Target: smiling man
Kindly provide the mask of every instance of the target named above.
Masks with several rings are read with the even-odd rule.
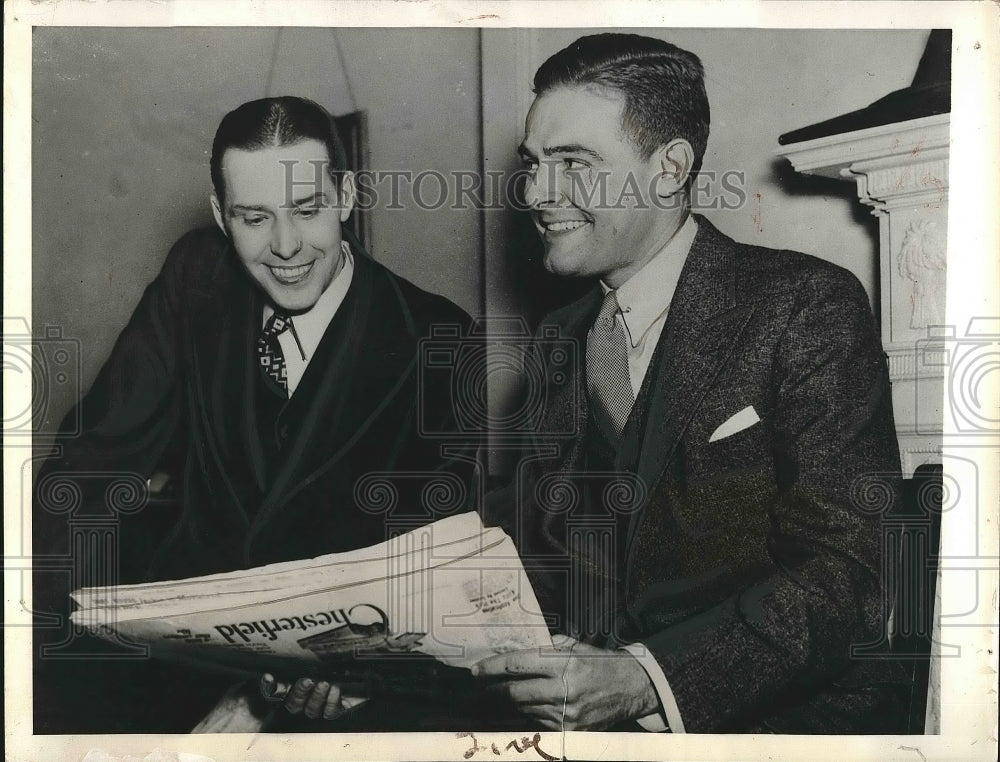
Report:
[[[232,241],[233,246],[247,272],[266,294],[270,304],[293,313],[305,313],[314,308],[352,255],[341,235],[341,226],[350,214],[354,197],[353,180],[349,172],[336,175],[323,169],[329,164],[326,145],[316,139],[303,139],[298,142],[249,148],[217,146],[212,168],[216,189],[211,196],[211,205],[217,225]]]
[[[372,260],[343,224],[352,211],[355,187],[330,115],[314,102],[290,96],[248,102],[225,116],[217,131],[211,157],[211,207],[218,227],[186,234],[171,250],[160,273],[148,288],[80,407],[82,434],[60,438],[60,448],[43,468],[36,485],[53,475],[73,483],[85,500],[103,507],[104,491],[118,474],[150,479],[162,471],[171,475],[177,505],[157,501],[118,522],[118,542],[109,558],[76,558],[78,566],[118,563],[118,583],[184,578],[355,549],[387,540],[387,521],[414,527],[462,509],[469,499],[475,452],[442,453],[441,439],[424,436],[420,421],[437,432],[457,431],[448,385],[418,391],[418,343],[436,325],[467,327],[469,317],[449,300],[422,291]],[[36,732],[190,732],[233,680],[132,659],[90,642],[107,659],[39,661],[35,682]],[[348,708],[335,686],[298,681],[310,689],[292,694],[288,709],[314,717],[335,718]],[[67,552],[67,517],[48,510],[46,495],[37,495],[34,528],[35,554]],[[359,505],[359,481],[368,474],[404,474],[393,516]],[[35,575],[35,599],[39,612],[68,612],[66,579],[40,571]],[[396,728],[401,714],[383,709],[351,713],[351,729]],[[445,483],[456,501],[435,506],[422,499],[429,485]],[[61,642],[67,631],[38,627],[36,644]]]
[[[600,278],[613,289],[621,286],[653,259],[688,217],[688,208],[676,195],[693,171],[694,150],[688,140],[674,139],[646,157],[607,125],[621,123],[622,97],[599,87],[555,88],[538,96],[527,117],[525,138],[518,151],[530,173],[525,199],[532,209],[532,216],[545,247],[545,268],[557,275]]]
[[[580,38],[539,67],[520,152],[527,169],[526,197],[552,273],[593,279],[592,291],[542,320],[545,333],[575,340],[581,360],[576,378],[545,390],[546,413],[519,471],[519,483],[491,496],[491,509],[514,533],[540,599],[564,637],[553,651],[509,653],[480,662],[476,671],[488,685],[514,703],[527,719],[550,729],[634,729],[709,732],[859,733],[898,731],[910,685],[886,652],[868,648],[868,659],[855,658],[851,647],[882,642],[886,617],[879,513],[867,511],[858,496],[875,483],[889,496],[899,491],[899,466],[886,366],[866,294],[853,275],[807,255],[738,244],[690,209],[690,190],[707,146],[710,112],[699,58],[664,41],[619,33]],[[563,368],[553,365],[544,378],[559,379]]]

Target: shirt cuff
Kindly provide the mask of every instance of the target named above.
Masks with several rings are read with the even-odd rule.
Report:
[[[674,733],[685,733],[683,722],[681,718],[679,708],[661,667],[652,654],[642,643],[626,644],[622,649],[633,655],[647,673],[660,701],[662,711],[639,718],[637,721],[643,729],[652,732],[662,732],[668,730]]]

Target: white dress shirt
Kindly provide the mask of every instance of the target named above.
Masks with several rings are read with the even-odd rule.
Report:
[[[627,341],[627,350],[630,378],[633,395],[637,397],[664,326],[671,301],[683,266],[697,231],[697,224],[690,214],[680,228],[661,250],[638,272],[617,289],[617,299],[621,312],[614,317],[623,327]],[[605,294],[613,290],[602,282],[602,289]]]
[[[680,274],[697,232],[697,224],[690,214],[680,228],[661,250],[639,271],[617,289],[617,298],[621,311],[615,317],[623,327],[627,343],[626,347],[632,393],[637,397],[663,329]],[[649,651],[639,642],[622,648],[634,656],[646,671],[660,700],[662,712],[640,718],[638,722],[645,730],[657,732],[669,729],[676,733],[684,733],[684,727],[678,706],[660,665]],[[602,288],[605,294],[613,289],[602,282]]]
[[[354,267],[353,256],[348,246],[344,247],[345,260],[341,269],[311,309],[305,312],[291,317],[292,329],[284,331],[277,336],[286,366],[287,393],[290,398],[300,382],[311,359],[319,345],[328,326],[344,300],[353,279]],[[274,313],[274,309],[269,305],[264,306],[262,327]]]

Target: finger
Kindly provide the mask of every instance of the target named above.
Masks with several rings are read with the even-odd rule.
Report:
[[[522,680],[513,680],[508,682],[507,696],[518,705],[544,705],[561,708],[564,702],[565,688],[560,681],[549,678],[539,679],[534,678]]]
[[[554,731],[560,731],[573,729],[570,725],[563,722],[561,718],[560,719],[538,718],[539,724],[546,729]]]
[[[534,721],[539,720],[546,719],[553,722],[561,721],[563,715],[561,699],[558,704],[546,703],[521,703],[517,702],[513,703],[512,708],[519,714]]]
[[[260,685],[260,691],[265,700],[269,701],[280,702],[286,698],[290,690],[291,686],[287,683],[279,680],[273,675],[269,673],[265,673],[261,678]]]
[[[566,659],[566,653],[549,649],[545,650],[531,649],[510,652],[487,658],[473,665],[472,671],[475,676],[490,677],[529,676],[548,677],[561,675]]]
[[[324,720],[329,720],[334,718],[343,713],[344,709],[341,699],[341,694],[339,686],[335,685],[331,685],[323,707],[322,715]]]
[[[331,689],[330,683],[325,681],[320,681],[315,687],[305,703],[304,714],[310,719],[316,719],[323,715],[326,702]],[[339,690],[337,693],[337,702],[339,705]]]
[[[488,687],[490,691],[501,694],[517,705],[548,705],[561,707],[563,703],[564,689],[560,681],[550,678],[527,678],[523,679],[508,679]]]
[[[549,705],[525,705],[518,708],[521,715],[533,723],[544,724],[552,729],[563,729],[563,715],[561,709],[553,707]]]
[[[294,684],[289,692],[284,704],[286,709],[292,714],[298,714],[302,712],[308,699],[312,692],[314,681],[308,678],[299,678]]]

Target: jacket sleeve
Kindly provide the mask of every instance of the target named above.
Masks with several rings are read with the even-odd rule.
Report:
[[[171,250],[159,274],[149,285],[86,395],[63,421],[57,443],[62,450],[51,463],[71,469],[121,469],[145,473],[153,468],[176,423],[170,407],[179,390],[177,369],[179,360],[178,342],[185,261],[189,258],[193,237],[185,236]],[[80,427],[75,432],[69,428],[78,418]]]
[[[147,288],[86,395],[64,419],[51,454],[35,475],[32,496],[34,655],[34,726],[37,732],[108,732],[127,716],[122,707],[134,706],[133,685],[155,692],[163,679],[149,676],[157,666],[144,660],[126,659],[115,648],[69,627],[70,591],[74,586],[134,581],[143,570],[143,558],[158,539],[149,519],[156,507],[143,504],[147,479],[183,445],[181,360],[182,305],[192,263],[201,269],[212,259],[206,234],[194,233],[183,237],[171,250],[159,274]],[[123,541],[125,524],[134,528]],[[94,658],[107,652],[117,659]],[[42,650],[55,647],[54,656]]]
[[[641,638],[663,669],[689,733],[723,729],[788,697],[834,680],[850,666],[850,645],[876,640],[884,624],[881,573],[881,513],[864,504],[868,489],[882,489],[882,508],[900,492],[899,465],[886,364],[864,291],[852,276],[824,271],[812,277],[800,290],[776,350],[771,383],[774,400],[773,446],[776,480],[767,544],[771,572],[715,606],[679,624]]]
[[[102,517],[116,521],[114,501],[123,500],[126,507],[145,493],[145,482],[170,455],[180,440],[182,384],[178,378],[180,315],[185,263],[195,251],[197,238],[188,234],[173,247],[157,277],[150,283],[86,395],[64,419],[51,454],[36,474],[33,489],[33,553],[37,559],[44,556],[65,557],[70,551],[69,524],[73,519]],[[65,613],[68,605],[65,586],[57,582],[59,572],[35,572],[35,609]],[[76,558],[73,563],[84,563],[84,559]]]

